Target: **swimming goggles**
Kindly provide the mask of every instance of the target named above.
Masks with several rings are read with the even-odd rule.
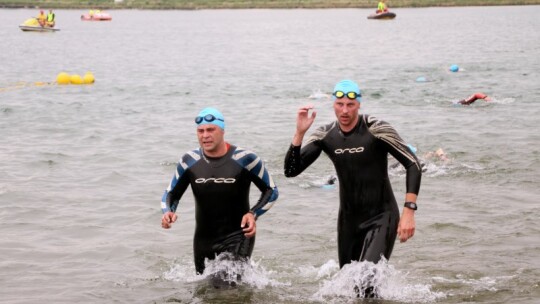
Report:
[[[342,98],[345,96],[350,99],[355,99],[362,96],[361,95],[361,94],[354,92],[351,91],[351,92],[344,93],[343,91],[336,91],[332,94],[337,98]]]
[[[208,114],[204,116],[199,116],[195,118],[195,122],[196,124],[200,124],[203,120],[203,119],[207,122],[213,122],[214,120],[218,120],[224,122],[224,120],[220,118],[218,118],[211,114]]]

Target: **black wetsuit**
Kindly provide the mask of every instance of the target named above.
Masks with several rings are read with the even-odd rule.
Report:
[[[419,194],[421,170],[418,160],[393,128],[387,123],[368,115],[359,115],[358,125],[346,134],[341,131],[337,121],[318,128],[308,139],[302,148],[291,145],[285,159],[285,176],[293,177],[298,175],[316,160],[323,151],[328,155],[335,167],[339,179],[340,195],[340,204],[338,220],[338,251],[340,267],[353,261],[369,261],[377,263],[382,255],[389,260],[395,241],[399,219],[399,211],[388,176],[388,153],[395,157],[407,170],[406,179],[407,193]]]
[[[249,257],[253,249],[255,237],[247,239],[243,234],[240,225],[243,216],[251,210],[257,218],[271,208],[278,195],[278,191],[262,160],[252,152],[230,145],[227,154],[219,158],[211,158],[204,155],[201,149],[194,150],[184,154],[178,164],[176,173],[162,198],[162,212],[176,211],[180,199],[190,184],[195,198],[196,208],[196,226],[194,238],[194,252],[195,264],[197,273],[202,274],[205,268],[204,258],[214,259],[216,255],[222,252],[230,252],[239,257]],[[256,205],[250,209],[249,197],[250,187],[252,181],[262,193]]]

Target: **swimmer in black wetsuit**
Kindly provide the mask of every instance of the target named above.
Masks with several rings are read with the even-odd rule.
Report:
[[[359,114],[361,95],[357,84],[349,80],[338,82],[334,90],[334,108],[337,120],[319,128],[309,137],[305,144],[301,147],[304,136],[317,115],[312,106],[303,106],[298,111],[296,132],[291,145],[286,155],[284,172],[286,177],[296,177],[315,161],[323,151],[328,155],[335,167],[339,179],[340,197],[340,205],[338,219],[338,251],[340,267],[353,261],[369,261],[377,263],[382,256],[389,260],[397,234],[401,242],[405,242],[414,235],[415,229],[414,212],[421,179],[421,168],[418,160],[398,134],[389,124],[372,116]],[[400,220],[398,206],[392,190],[388,175],[388,152],[406,168],[406,184],[405,207]]]
[[[223,116],[220,112],[212,108],[207,108],[200,112],[195,121],[197,125],[197,132],[200,148],[184,154],[178,164],[176,172],[162,198],[161,207],[163,212],[162,221],[162,227],[167,230],[177,219],[176,211],[180,199],[190,184],[195,198],[196,208],[196,226],[194,238],[194,255],[196,272],[201,275],[205,268],[205,258],[212,259],[222,252],[228,252],[236,258],[249,258],[253,250],[256,231],[256,219],[270,209],[278,196],[278,191],[262,160],[252,152],[229,144],[224,141],[224,132],[225,124]],[[250,208],[249,195],[251,182],[262,192],[257,204]]]

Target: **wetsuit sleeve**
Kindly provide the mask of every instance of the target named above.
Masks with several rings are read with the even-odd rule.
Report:
[[[263,162],[257,155],[252,152],[238,148],[233,158],[243,167],[248,171],[252,181],[258,188],[261,192],[258,202],[250,209],[254,214],[256,218],[257,218],[269,210],[273,206],[279,195],[278,189]]]
[[[363,118],[366,119],[369,127],[369,131],[387,147],[389,153],[399,161],[406,169],[406,193],[413,193],[418,195],[420,187],[422,170],[420,162],[414,154],[392,126],[385,122],[369,116]]]
[[[303,147],[299,146],[295,146],[291,144],[285,158],[284,167],[284,175],[287,177],[294,177],[300,174],[316,160],[320,155],[322,151],[322,148],[320,144],[320,139],[329,131],[324,128],[326,127],[320,127],[314,134],[309,137],[307,142]]]
[[[185,154],[179,162],[177,166],[175,174],[172,179],[168,187],[165,191],[162,197],[161,204],[161,208],[163,213],[170,212],[168,211],[176,212],[177,207],[180,199],[189,185],[189,180],[187,172],[188,168],[196,161],[189,154]]]

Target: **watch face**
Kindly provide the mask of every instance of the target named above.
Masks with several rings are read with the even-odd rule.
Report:
[[[416,210],[417,210],[417,205],[415,203],[409,202],[405,204],[405,206],[411,209]]]

